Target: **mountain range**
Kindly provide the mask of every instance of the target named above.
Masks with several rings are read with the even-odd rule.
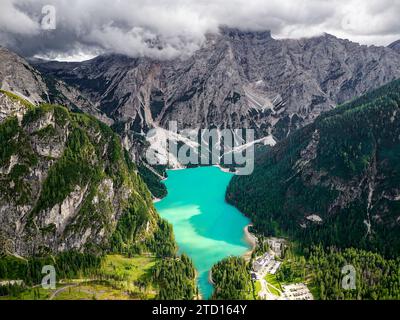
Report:
[[[257,138],[271,137],[273,142],[284,141],[275,150],[283,150],[287,140],[300,128],[310,126],[324,112],[332,112],[337,105],[360,96],[400,77],[400,56],[398,42],[386,47],[364,46],[326,34],[317,37],[300,39],[274,39],[269,31],[250,32],[221,26],[219,33],[207,35],[205,43],[191,57],[168,60],[157,60],[143,57],[137,58],[114,54],[101,55],[91,60],[80,62],[62,62],[23,58],[5,48],[0,48],[1,116],[4,148],[2,152],[1,175],[3,190],[1,194],[2,232],[12,239],[14,251],[22,255],[37,250],[28,244],[35,238],[37,245],[55,251],[84,247],[92,238],[99,247],[109,241],[123,210],[129,210],[129,193],[138,197],[136,201],[143,204],[143,215],[135,232],[145,232],[151,238],[156,229],[158,218],[149,203],[150,195],[138,175],[144,179],[154,196],[166,194],[159,183],[163,173],[147,165],[142,156],[148,145],[143,135],[151,128],[167,128],[170,120],[177,121],[179,128],[255,128]],[[76,221],[87,205],[94,206],[98,191],[109,194],[110,212],[100,211],[99,216],[109,215],[106,223],[86,228]],[[71,178],[63,176],[64,164],[78,159],[83,156],[81,165],[98,168],[88,176]],[[50,106],[41,113],[30,110],[32,106],[47,103],[63,105],[68,109]],[[70,231],[76,223],[87,241],[75,241]],[[47,186],[52,183],[66,183],[62,194],[56,195]],[[129,170],[135,173],[121,184],[118,177]],[[78,142],[88,148],[86,154],[74,149]],[[121,142],[115,142],[116,136],[106,128],[110,127],[120,136]],[[18,191],[12,196],[6,192],[14,189]],[[73,151],[70,159],[66,158],[71,147]],[[128,156],[120,148],[120,144],[129,152]],[[304,136],[304,143],[309,140],[310,136]]]
[[[269,31],[248,32],[222,26],[218,34],[209,34],[201,48],[188,58],[163,61],[146,58],[132,58],[114,54],[104,55],[85,62],[69,63],[32,61],[32,65],[43,74],[63,82],[79,91],[81,95],[123,128],[125,132],[141,132],[157,126],[166,128],[169,120],[177,120],[179,128],[254,128],[258,138],[271,134],[277,140],[284,138],[293,130],[311,122],[322,112],[330,110],[336,106],[400,77],[400,55],[395,44],[389,47],[364,46],[326,34],[317,37],[301,39],[274,39]]]

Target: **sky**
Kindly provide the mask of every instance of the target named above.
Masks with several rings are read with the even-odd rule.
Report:
[[[218,27],[224,25],[250,31],[271,30],[273,38],[296,38],[317,36],[326,32],[341,38],[368,45],[387,45],[400,38],[400,0],[201,0],[4,0],[0,0],[0,45],[5,46],[27,57],[35,56],[68,61],[81,61],[106,52],[126,54],[134,57],[145,56],[160,59],[166,59],[190,55],[201,46],[207,33],[218,32]]]

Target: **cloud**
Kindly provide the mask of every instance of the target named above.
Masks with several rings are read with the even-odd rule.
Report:
[[[34,35],[39,33],[39,25],[28,15],[24,13],[19,10],[13,5],[14,1],[12,0],[2,0],[1,4],[0,19],[0,30],[1,32],[19,35]]]
[[[396,0],[233,0],[161,0],[155,1],[135,0],[1,0],[0,25],[0,44],[8,46],[26,56],[40,55],[45,56],[82,56],[106,52],[113,52],[127,54],[133,56],[146,56],[161,59],[167,59],[181,55],[189,55],[201,46],[207,32],[217,32],[219,24],[249,30],[271,30],[274,37],[283,38],[295,38],[312,36],[327,32],[337,36],[366,44],[386,45],[395,40],[400,39],[400,20],[398,16],[400,9],[400,1]],[[56,9],[57,28],[53,30],[41,30],[42,9],[43,5],[53,5]]]

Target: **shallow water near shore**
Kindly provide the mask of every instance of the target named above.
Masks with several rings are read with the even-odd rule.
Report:
[[[212,294],[213,288],[208,279],[209,271],[214,264],[228,256],[241,256],[250,249],[250,245],[245,238],[244,229],[251,221],[225,201],[225,191],[233,174],[221,171],[218,167],[200,167],[191,169],[168,171],[168,179],[164,181],[168,191],[167,197],[155,204],[159,214],[173,225],[176,239],[181,253],[186,253],[193,261],[198,273],[198,285],[203,298],[209,298]]]

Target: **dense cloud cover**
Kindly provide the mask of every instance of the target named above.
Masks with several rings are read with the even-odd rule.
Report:
[[[271,30],[275,38],[294,38],[314,36],[327,32],[339,37],[366,44],[386,45],[400,38],[400,0],[192,0],[112,0],[0,0],[0,44],[11,48],[26,56],[39,55],[53,57],[84,57],[104,52],[113,52],[127,54],[133,56],[147,56],[164,59],[190,54],[200,46],[207,32],[217,32],[220,24],[247,30]],[[41,23],[43,18],[42,9],[46,5],[53,5],[56,9],[56,30],[42,30]]]

